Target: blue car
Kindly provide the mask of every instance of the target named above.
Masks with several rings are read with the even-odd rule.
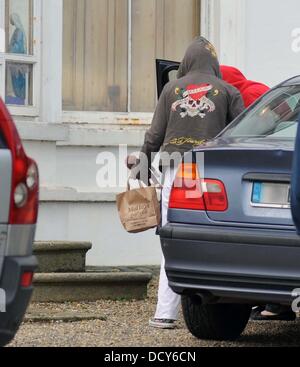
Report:
[[[295,297],[294,290],[300,288],[300,238],[297,234],[291,215],[291,176],[294,146],[300,110],[300,77],[295,77],[279,85],[266,94],[234,121],[216,138],[186,155],[176,177],[170,198],[168,218],[168,224],[160,230],[162,247],[166,262],[166,271],[171,289],[182,296],[183,313],[188,328],[193,335],[201,339],[233,340],[239,337],[247,325],[253,305],[276,304],[291,305]],[[162,81],[160,87],[168,80],[167,75],[176,67],[175,63],[158,61],[158,78]]]

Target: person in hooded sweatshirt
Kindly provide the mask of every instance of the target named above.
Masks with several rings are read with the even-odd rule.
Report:
[[[225,66],[221,65],[220,68],[223,80],[230,84],[239,90],[243,98],[246,107],[248,107],[252,104],[265,93],[271,89],[264,84],[246,79],[246,78],[241,71],[234,67],[229,66]]]
[[[144,144],[142,148],[139,163],[142,161],[141,156],[146,157],[147,171],[148,173],[153,159],[153,154],[158,152],[171,154],[176,153],[181,156],[203,142],[214,137],[220,132],[245,109],[242,98],[238,90],[222,80],[218,59],[215,49],[209,41],[202,37],[197,37],[188,48],[178,71],[178,79],[168,83],[164,88],[158,102],[150,129],[146,132]],[[181,298],[169,288],[165,268],[164,257],[161,264],[157,306],[154,318],[149,321],[150,326],[160,328],[174,328],[178,315]],[[162,227],[167,223],[167,213],[171,188],[176,172],[176,166],[162,167],[164,179],[162,193]],[[137,164],[132,168],[131,178],[141,178],[141,164]]]

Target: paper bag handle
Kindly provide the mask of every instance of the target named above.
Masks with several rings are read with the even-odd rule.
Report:
[[[150,186],[160,189],[162,188],[162,186],[158,179],[154,176],[151,179],[151,180],[153,184],[151,185]],[[148,187],[140,180],[136,180],[134,181],[138,181],[139,187],[141,188]],[[127,181],[127,191],[131,191],[130,180],[134,180],[133,179],[129,178]]]
[[[152,175],[151,176],[151,180],[153,184],[150,186],[153,186],[161,189],[162,187],[161,183],[157,177],[158,173],[156,169],[152,166],[149,170],[150,171]],[[134,180],[132,178],[128,178],[127,183],[127,191],[130,191],[130,180]],[[140,180],[135,180],[139,182],[139,187],[142,188],[146,186],[143,186],[143,182]]]
[[[130,191],[131,189],[130,184],[130,180],[134,180],[132,178],[128,178],[127,183],[127,191]],[[138,181],[140,189],[141,188],[143,188],[143,184],[141,180],[136,180],[134,181]]]

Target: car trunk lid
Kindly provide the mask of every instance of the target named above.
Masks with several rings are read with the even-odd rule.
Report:
[[[289,202],[291,173],[294,141],[290,140],[284,141],[260,139],[233,139],[225,141],[218,139],[197,151],[204,152],[204,177],[210,179],[218,179],[224,183],[226,190],[228,202],[228,208],[225,212],[207,211],[207,215],[212,222],[260,224],[293,226]]]

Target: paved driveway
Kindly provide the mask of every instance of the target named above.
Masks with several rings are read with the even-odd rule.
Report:
[[[246,331],[239,341],[232,343],[227,343],[200,341],[194,338],[187,330],[181,317],[176,330],[158,330],[148,327],[148,319],[154,314],[156,297],[156,281],[153,281],[150,287],[148,301],[122,302],[101,301],[96,303],[37,305],[31,307],[28,318],[36,321],[28,321],[23,324],[11,346],[145,346],[171,347],[234,346],[300,346],[300,319],[293,323],[279,322],[250,322]],[[72,322],[55,321],[41,322],[36,322],[40,318],[45,319],[47,315],[55,319],[55,317],[75,321],[77,316],[84,321]]]

